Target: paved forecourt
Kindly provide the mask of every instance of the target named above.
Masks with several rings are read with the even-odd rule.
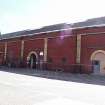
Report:
[[[23,75],[11,73],[0,71],[0,105],[52,105],[56,104],[61,105],[105,105],[105,98],[104,100],[105,94],[105,86],[95,85],[86,84],[73,82],[62,81],[58,80],[54,80],[37,77],[35,77]]]

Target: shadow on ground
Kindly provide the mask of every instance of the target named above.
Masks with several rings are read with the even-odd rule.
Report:
[[[9,72],[19,74],[32,76],[45,78],[59,80],[74,82],[83,83],[89,84],[100,85],[105,85],[105,76],[98,75],[94,75],[90,74],[91,75],[85,74],[75,74],[60,72],[49,71],[43,70],[28,69],[23,69],[17,68],[19,69],[15,68],[11,68],[1,67],[0,70],[1,71]]]

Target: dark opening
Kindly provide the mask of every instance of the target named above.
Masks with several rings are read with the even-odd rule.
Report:
[[[48,57],[48,63],[52,63],[53,61],[51,57]]]
[[[66,57],[63,57],[61,60],[63,64],[64,62],[64,65],[67,61]]]
[[[92,63],[94,64],[92,65],[99,65],[99,61],[94,60]]]
[[[36,68],[36,55],[35,54],[31,54],[29,62],[29,67],[34,68]]]

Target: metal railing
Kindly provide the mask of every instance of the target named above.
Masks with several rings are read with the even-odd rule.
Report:
[[[93,72],[92,69],[93,71],[93,66],[92,65],[84,64],[58,64],[48,63],[47,61],[47,63],[43,65],[43,69],[56,71],[59,72],[65,72],[78,73],[92,73]]]

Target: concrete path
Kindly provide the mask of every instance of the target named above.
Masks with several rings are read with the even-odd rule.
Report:
[[[100,75],[95,75],[89,74],[91,75],[85,74],[73,74],[69,73],[59,72],[50,71],[42,70],[28,69],[21,69],[17,68],[19,69],[15,68],[4,68],[4,67],[0,69],[2,71],[10,72],[20,74],[28,75],[33,76],[46,78],[60,80],[68,81],[82,83],[90,84],[103,85],[105,86],[105,76],[103,75],[104,76]]]
[[[67,81],[56,80],[54,79],[42,78],[34,76],[21,75],[19,74],[0,71],[0,105],[105,105],[105,86],[100,85],[96,85],[80,83]],[[78,78],[80,78],[80,75],[77,75]],[[86,78],[86,76],[85,76],[80,79]],[[74,75],[70,75],[72,76]],[[73,78],[75,77],[71,77]]]

